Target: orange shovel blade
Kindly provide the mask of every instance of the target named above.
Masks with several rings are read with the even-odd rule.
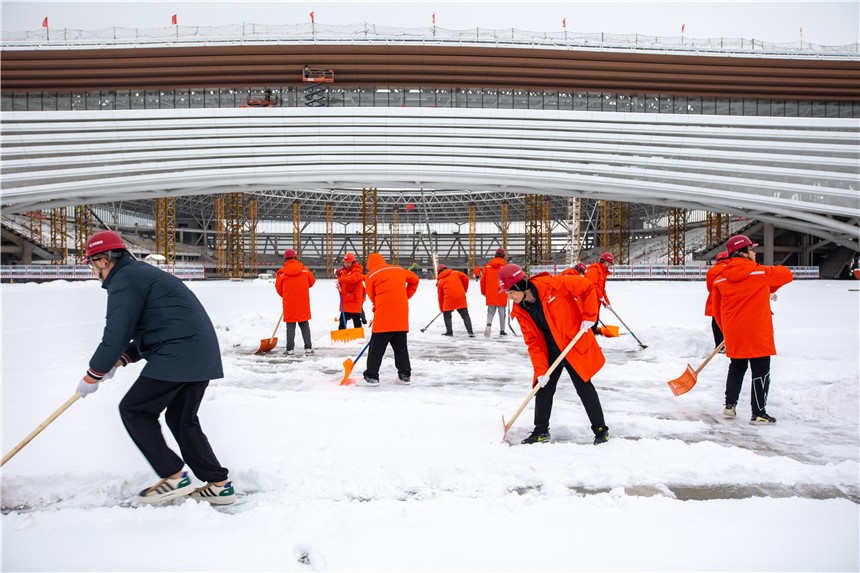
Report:
[[[689,391],[697,383],[697,372],[688,364],[685,372],[680,377],[668,382],[670,388],[675,396],[679,396]]]
[[[363,338],[365,337],[363,327],[358,328],[344,329],[331,331],[331,337],[332,341],[349,341]]]
[[[604,337],[619,337],[620,333],[619,326],[611,325],[603,325],[601,328],[601,332]]]
[[[345,373],[341,381],[340,380],[340,385],[348,385],[348,379],[355,365],[353,358],[347,358],[343,363],[343,368],[344,366]]]
[[[274,337],[269,339],[261,339],[260,346],[254,354],[260,354],[268,352],[272,350],[277,346],[278,338]]]

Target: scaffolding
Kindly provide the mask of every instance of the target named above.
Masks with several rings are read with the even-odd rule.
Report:
[[[215,243],[214,249],[215,253],[215,271],[217,275],[226,277],[227,273],[227,261],[226,252],[227,248],[226,231],[226,211],[225,206],[226,202],[224,196],[218,196],[215,200],[215,220],[216,224]]]
[[[506,200],[501,203],[500,229],[501,233],[501,245],[507,254],[509,249],[508,246],[508,240],[510,223],[509,214],[509,204]]]
[[[245,225],[244,193],[225,193],[225,232],[226,254],[226,274],[228,278],[236,280],[243,278],[245,273],[245,264],[244,251],[245,237],[244,233]]]
[[[570,247],[568,253],[568,267],[573,267],[575,263],[579,261],[583,244],[582,229],[581,220],[582,222],[582,200],[579,198],[572,198],[568,200],[568,218],[570,223],[569,232],[569,241]]]
[[[377,240],[377,188],[362,188],[362,258],[366,264],[369,254],[376,252],[378,247]]]
[[[477,208],[475,203],[470,203],[468,207],[469,223],[468,253],[467,254],[467,274],[471,273],[472,269],[476,266],[477,262]]]
[[[257,234],[258,216],[257,203],[257,199],[249,199],[248,204],[247,226],[248,232],[248,246],[249,250],[248,265],[251,276],[257,276],[258,272]]]
[[[679,208],[669,208],[667,214],[667,265],[683,265],[685,256],[685,233],[686,229],[685,220],[686,210]]]
[[[50,225],[51,243],[50,247],[53,252],[61,255],[59,259],[52,260],[51,262],[58,265],[65,264],[68,258],[67,233],[66,210],[65,206],[60,208],[55,208],[50,210]]]
[[[30,240],[37,245],[42,245],[43,235],[43,212],[40,210],[36,211],[28,211],[29,226]]]
[[[542,262],[546,262],[552,260],[552,197],[544,195],[542,199],[542,215],[541,219],[542,237]]]
[[[543,218],[544,206],[543,197],[540,195],[529,194],[524,197],[525,205],[524,213],[525,217],[525,261],[527,268],[541,264],[543,256]]]
[[[333,228],[334,220],[334,208],[333,203],[328,202],[325,207],[325,244],[324,253],[326,268],[326,274],[328,278],[334,278],[334,232]]]
[[[630,223],[630,207],[629,203],[615,201],[610,202],[611,222],[611,235],[612,237],[610,250],[616,259],[616,263],[624,265],[630,264],[630,246],[631,242]]]
[[[86,245],[89,238],[93,233],[93,215],[91,210],[88,205],[74,205],[75,253],[76,260],[82,260],[86,254]]]
[[[163,256],[167,265],[176,265],[176,201],[175,197],[163,197],[154,199],[155,223],[155,232],[156,252]]]
[[[711,246],[725,242],[729,237],[729,231],[730,215],[711,212],[706,212],[706,245]]]
[[[399,210],[395,207],[392,212],[391,225],[391,263],[395,265],[400,265],[400,217]]]
[[[301,256],[301,203],[297,200],[292,202],[292,234],[293,248],[296,252],[299,259]]]

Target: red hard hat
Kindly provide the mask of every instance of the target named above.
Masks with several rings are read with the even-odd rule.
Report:
[[[726,244],[726,252],[730,255],[743,248],[748,247],[755,247],[759,244],[754,243],[745,235],[738,235],[730,238]]]
[[[600,257],[599,261],[603,261],[607,262],[611,264],[615,264],[615,259],[614,255],[610,252],[604,252]]]
[[[580,262],[572,267],[576,270],[582,275],[584,275],[585,274],[587,269],[585,264],[581,262]]]
[[[513,285],[526,278],[526,276],[522,268],[515,264],[509,263],[504,266],[499,270],[498,277],[500,290],[499,293],[506,293]]]
[[[343,262],[354,262],[356,261],[355,254],[351,252],[347,252],[343,258]]]
[[[495,251],[495,255],[498,257],[504,257],[506,254],[505,250],[503,248],[499,248]]]
[[[727,251],[722,251],[716,255],[716,261],[718,262],[722,260],[727,259],[729,255]]]
[[[448,269],[448,267],[447,266],[443,264],[439,264],[437,268],[437,274],[442,272],[443,271]]]
[[[285,260],[290,259],[295,259],[297,256],[297,252],[293,249],[287,249],[284,253],[284,258]]]
[[[127,248],[118,234],[112,231],[101,231],[92,235],[86,243],[86,257],[88,258],[96,254],[114,250],[127,250]]]

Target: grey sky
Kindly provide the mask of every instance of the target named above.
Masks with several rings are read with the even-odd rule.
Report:
[[[169,26],[171,15],[176,13],[182,26],[248,23],[291,24],[309,22],[309,11],[314,10],[317,23],[332,24],[370,23],[403,27],[430,26],[433,12],[438,26],[451,29],[485,28],[512,28],[536,31],[562,31],[562,20],[566,18],[568,31],[679,36],[684,23],[687,37],[711,37],[754,38],[770,42],[791,42],[799,40],[801,26],[804,41],[827,45],[841,45],[860,41],[860,2],[853,0],[841,2],[713,2],[690,0],[679,2],[506,2],[497,0],[490,2],[403,2],[322,1],[310,2],[220,2],[211,0],[184,2],[6,2],[2,2],[2,30],[39,30],[43,18],[48,16],[51,28],[92,29],[112,26],[149,28]]]

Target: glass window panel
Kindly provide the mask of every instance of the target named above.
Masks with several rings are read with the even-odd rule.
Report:
[[[589,93],[587,96],[587,111],[602,111],[602,99],[601,94]]]
[[[2,94],[0,97],[0,111],[13,111],[13,98],[12,94]]]
[[[483,104],[482,98],[483,94],[482,90],[478,89],[469,89],[468,92],[468,102],[467,106],[471,108],[482,108]]]
[[[672,113],[673,109],[673,100],[672,96],[668,96],[664,95],[665,96],[660,96],[660,110],[659,108],[660,113]]]
[[[616,94],[603,94],[602,99],[602,111],[617,111],[617,98]]]
[[[132,91],[129,95],[129,109],[144,109],[145,100],[143,92],[139,91]]]
[[[551,110],[557,110],[559,107],[559,96],[558,92],[547,91],[543,93],[543,101],[544,109]]]
[[[757,112],[757,100],[745,99],[743,101],[743,115],[748,116],[755,116]]]
[[[617,97],[617,102],[616,111],[623,112],[627,112],[631,111],[631,105],[632,103],[630,95],[620,94]]]
[[[421,89],[421,107],[436,107],[436,89]],[[467,102],[468,94],[462,94],[462,101]]]
[[[61,111],[71,110],[71,94],[58,94],[57,99],[57,110]]]
[[[27,105],[29,111],[40,111],[43,109],[42,94],[37,92],[38,93],[29,93],[27,99]]]
[[[673,96],[674,113],[683,114],[688,113],[687,104],[688,100],[686,96]]]
[[[730,112],[729,114],[734,116],[737,115],[743,115],[743,100],[730,100]]]
[[[52,92],[50,93],[43,93],[43,110],[57,110],[57,95]]]
[[[765,117],[772,115],[771,106],[770,100],[758,100],[756,107],[756,115]]]
[[[145,93],[145,105],[146,109],[160,109],[159,92],[155,90],[147,90]]]
[[[840,117],[845,118],[852,118],[852,104],[849,102],[840,102]]]
[[[124,110],[129,109],[129,91],[119,91],[115,93],[115,109],[120,109]]]
[[[531,91],[531,89],[528,93],[528,108],[537,110],[544,109],[544,104],[543,99],[544,93],[541,91]]]
[[[413,89],[409,89],[405,94],[406,98],[406,107],[420,107],[421,103],[421,94],[420,90]]]
[[[826,117],[831,118],[839,118],[839,102],[826,102]]]
[[[448,89],[437,89],[436,92],[436,107],[452,107],[452,91]]]
[[[497,108],[499,105],[498,90],[494,89],[487,89],[484,90],[482,107],[489,108]]]
[[[558,109],[562,110],[569,111],[573,109],[573,99],[572,94],[565,92],[559,92],[558,95]]]
[[[514,109],[528,109],[529,103],[528,91],[514,90],[513,95],[513,105]]]
[[[71,95],[71,110],[86,110],[86,96],[87,95],[83,94],[76,93]]]
[[[208,108],[215,108],[220,107],[220,91],[216,89],[212,88],[207,88],[204,93],[204,106]]]
[[[576,93],[573,97],[574,110],[579,111],[587,111],[588,107],[588,95],[584,93]]]
[[[698,96],[689,96],[687,99],[687,113],[694,114],[702,114],[702,98]]]
[[[175,93],[171,90],[163,90],[159,92],[159,98],[160,108],[165,109],[171,109],[175,107]]]
[[[716,99],[712,98],[702,98],[701,101],[700,113],[707,115],[713,115],[717,113],[716,109]]]
[[[772,116],[779,117],[785,117],[785,102],[782,100],[773,100],[771,103],[771,112]]]
[[[799,102],[795,100],[788,100],[784,102],[785,110],[785,117],[799,117]]]
[[[203,108],[205,101],[205,95],[203,91],[199,90],[191,90],[189,95],[190,97],[190,107],[195,108]],[[260,93],[262,98],[262,90]]]
[[[500,108],[509,109],[513,108],[513,92],[509,90],[499,90],[498,93],[499,103],[498,107]]]

